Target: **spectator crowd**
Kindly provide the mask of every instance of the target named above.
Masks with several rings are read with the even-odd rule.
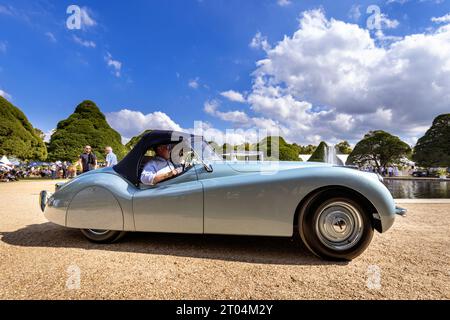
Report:
[[[97,158],[90,146],[85,146],[77,162],[72,163],[67,161],[45,162],[35,162],[5,163],[1,163],[0,168],[0,181],[4,182],[17,181],[20,179],[31,178],[67,179],[73,178],[80,174],[102,167],[111,167],[117,164],[117,158],[111,147],[107,146],[105,149],[105,162],[98,162]]]

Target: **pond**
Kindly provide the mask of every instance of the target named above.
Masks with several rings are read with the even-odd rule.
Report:
[[[388,188],[395,199],[409,199],[432,198],[450,198],[450,181],[428,180],[393,180],[385,179],[384,183]]]

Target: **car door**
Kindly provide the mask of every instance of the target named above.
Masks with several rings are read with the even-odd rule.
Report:
[[[161,232],[188,233],[203,233],[203,189],[202,185],[198,180],[195,168],[191,168],[180,176],[161,182],[154,186],[143,186],[134,194],[133,201],[133,208],[136,231]]]
[[[204,188],[204,234],[258,235],[290,236],[292,232],[292,216],[298,203],[295,197],[286,197],[290,189],[283,183],[274,182],[271,175],[263,175],[259,173],[239,173],[231,168],[228,164],[212,164],[214,171],[211,173],[204,170],[198,170],[198,176]]]

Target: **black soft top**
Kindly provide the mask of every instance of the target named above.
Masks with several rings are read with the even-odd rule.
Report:
[[[181,132],[164,130],[154,130],[144,135],[141,139],[135,146],[118,164],[113,167],[114,170],[134,185],[138,185],[140,181],[139,171],[140,171],[141,162],[146,152],[150,149],[159,145],[170,144],[176,144],[184,140],[193,141],[195,136],[191,134]]]

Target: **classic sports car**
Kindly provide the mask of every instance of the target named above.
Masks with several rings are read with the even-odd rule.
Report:
[[[78,228],[91,241],[104,243],[117,242],[127,231],[293,237],[298,235],[309,249],[318,256],[330,259],[353,259],[364,251],[371,241],[374,230],[385,232],[392,226],[396,213],[405,213],[400,208],[396,208],[393,198],[376,174],[368,173],[324,163],[286,162],[256,162],[223,161],[201,137],[175,131],[152,131],[144,136],[122,161],[112,168],[100,169],[83,174],[66,183],[58,184],[53,194],[42,191],[40,195],[40,207],[49,221],[70,228]],[[140,176],[144,165],[149,160],[148,151],[162,144],[173,144],[171,156],[182,165],[182,174],[152,186],[140,184]]]

